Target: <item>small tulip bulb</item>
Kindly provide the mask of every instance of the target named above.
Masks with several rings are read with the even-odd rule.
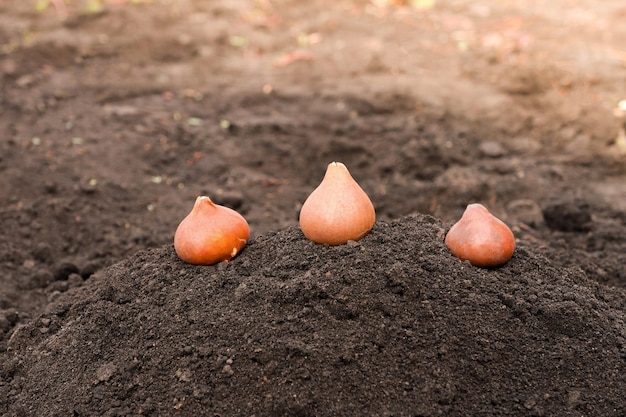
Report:
[[[355,241],[364,237],[372,228],[376,219],[375,209],[371,201],[365,192],[352,177],[345,165],[339,162],[333,162],[328,165],[324,178],[317,188],[311,193],[302,206],[299,219],[301,230],[307,238],[316,243],[334,245],[344,244],[351,240]]]
[[[492,268],[500,266],[509,261],[513,255],[516,245],[513,233],[506,224],[494,216],[481,204],[469,204],[460,220],[452,226],[444,239],[447,246],[455,256],[462,260],[467,260],[474,266],[485,268]]]
[[[246,244],[250,234],[249,226],[246,220],[237,212],[227,207],[215,204],[206,196],[198,196],[191,211],[181,222],[175,232],[174,241],[175,250],[180,259],[187,263],[199,265],[209,265],[230,260],[236,256]]]

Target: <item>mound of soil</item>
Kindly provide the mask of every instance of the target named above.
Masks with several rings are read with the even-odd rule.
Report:
[[[171,245],[145,250],[92,276],[82,287],[71,289],[48,305],[43,315],[16,328],[6,346],[8,359],[1,367],[0,408],[6,415],[103,416],[154,415],[358,416],[577,415],[626,415],[626,292],[591,281],[576,264],[569,269],[551,261],[534,246],[522,243],[506,266],[493,270],[476,268],[453,257],[442,242],[448,226],[432,216],[418,215],[378,223],[362,241],[334,247],[310,243],[296,226],[255,237],[235,260],[213,266],[192,266],[179,261]]]

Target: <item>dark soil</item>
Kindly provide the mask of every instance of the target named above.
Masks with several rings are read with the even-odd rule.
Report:
[[[150,2],[100,1],[101,10],[89,10],[85,0],[36,12],[34,3],[14,0],[0,4],[0,416],[121,415],[309,415],[313,416],[522,415],[626,416],[626,26],[622,0],[570,2],[436,2],[434,7],[416,7],[427,2],[377,1],[156,1]],[[375,204],[378,220],[374,230],[361,241],[333,248],[308,242],[297,228],[298,209],[333,160],[344,162]],[[172,247],[173,232],[200,193],[241,212],[251,224],[253,238],[243,252],[231,262],[208,267],[190,266],[177,259]],[[519,246],[511,262],[495,270],[478,269],[453,257],[442,242],[448,227],[473,202],[482,203],[513,228]]]
[[[177,259],[171,245],[142,252],[90,278],[89,283],[48,304],[43,315],[14,330],[7,346],[11,359],[2,370],[14,380],[2,388],[12,413],[28,415],[321,415],[563,415],[623,415],[626,411],[626,301],[622,294],[589,279],[579,268],[556,267],[526,244],[519,248],[507,267],[485,271],[453,258],[441,240],[446,230],[441,222],[426,215],[379,223],[367,237],[356,243],[334,247],[313,244],[295,227],[257,237],[235,261],[210,267],[190,266]]]

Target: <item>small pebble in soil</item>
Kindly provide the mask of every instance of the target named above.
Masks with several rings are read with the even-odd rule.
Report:
[[[61,280],[67,280],[71,273],[79,273],[79,269],[74,263],[67,261],[62,261],[55,267],[53,271],[54,279],[58,281]]]
[[[87,261],[80,269],[80,273],[81,277],[85,280],[89,278],[100,269],[102,268],[102,266],[100,262],[96,261]]]
[[[505,151],[503,147],[499,142],[493,141],[485,141],[479,144],[479,149],[482,155],[487,157],[496,158],[500,157],[504,155]]]
[[[108,381],[116,372],[117,368],[113,363],[109,362],[102,365],[96,370],[96,375],[97,381],[102,382]]]
[[[234,372],[231,365],[229,364],[225,364],[223,368],[223,373],[224,373],[229,376],[231,376],[235,373]]]

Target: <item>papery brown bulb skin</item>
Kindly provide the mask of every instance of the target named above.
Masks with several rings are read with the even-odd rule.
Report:
[[[250,230],[247,221],[237,212],[227,207],[215,204],[207,196],[198,196],[190,213],[181,221],[174,235],[174,244],[175,250],[180,259],[188,263],[198,265],[210,265],[220,262],[230,260],[238,254],[245,245],[250,235]]]
[[[460,220],[452,226],[445,238],[445,243],[454,255],[460,259],[469,261],[474,266],[485,268],[493,268],[503,265],[511,259],[516,247],[515,238],[510,228],[503,222],[494,216],[481,204],[469,204]]]
[[[302,206],[300,213],[300,226],[303,233],[309,240],[320,244],[339,245],[344,244],[351,240],[356,241],[364,237],[372,228],[376,220],[376,216],[374,206],[365,192],[352,177],[345,165],[339,162],[333,162],[328,165],[324,178],[317,188],[311,193]]]

